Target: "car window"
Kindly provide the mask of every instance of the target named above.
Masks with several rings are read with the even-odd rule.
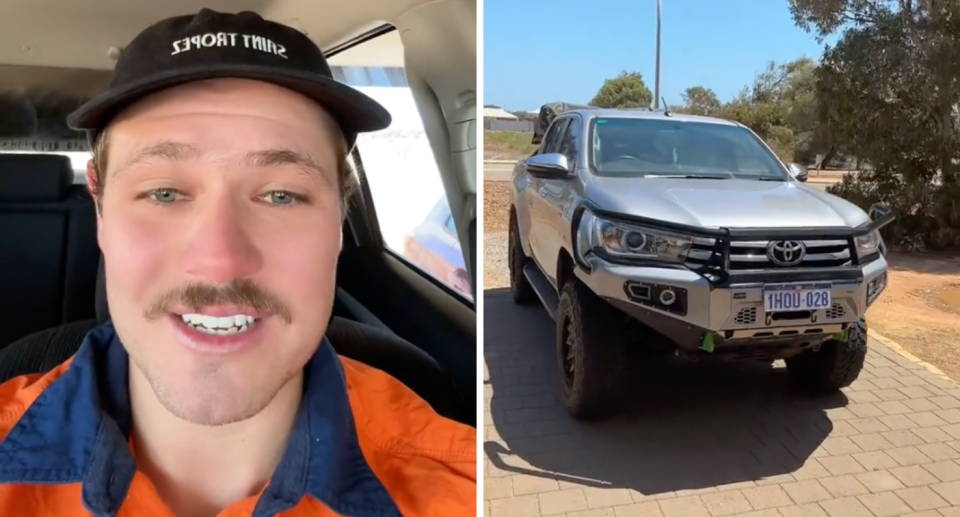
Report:
[[[330,57],[329,61],[335,78],[365,93],[380,102],[392,115],[391,127],[381,131],[359,135],[357,145],[386,247],[406,260],[419,270],[449,287],[460,296],[472,301],[472,291],[456,231],[447,232],[448,221],[452,220],[439,170],[405,74],[403,46],[398,31],[391,31],[358,44]]]
[[[693,173],[716,174],[741,178],[773,177],[787,179],[787,173],[774,155],[748,130],[737,125],[659,119],[622,117],[618,118],[596,118],[593,123],[593,148],[591,164],[596,174],[602,176],[650,176]]]
[[[554,120],[554,121],[548,129],[543,141],[543,153],[553,153],[558,151],[562,133],[566,125],[568,119],[564,118]]]
[[[75,173],[74,184],[85,183],[85,169],[91,154],[85,135],[67,128],[66,116],[86,100],[106,89],[110,76],[110,71],[62,68],[47,68],[12,66],[0,66],[0,110],[3,114],[0,124],[0,153],[60,154],[70,158]]]
[[[577,150],[579,142],[579,133],[581,130],[581,123],[578,117],[570,118],[570,122],[565,129],[560,144],[559,152],[567,156],[568,162],[571,166],[576,163],[578,155]]]

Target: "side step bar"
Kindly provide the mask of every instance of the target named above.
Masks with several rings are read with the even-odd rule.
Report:
[[[531,285],[543,304],[551,318],[555,321],[557,316],[559,301],[559,295],[546,276],[535,263],[531,260],[523,267],[523,274]]]

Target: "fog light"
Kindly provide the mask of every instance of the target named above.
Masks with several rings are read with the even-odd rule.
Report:
[[[882,273],[872,280],[867,285],[867,305],[871,304],[883,291],[886,285],[886,273]]]
[[[677,297],[675,292],[671,289],[664,289],[659,295],[659,299],[660,303],[666,306],[670,306],[676,301]]]

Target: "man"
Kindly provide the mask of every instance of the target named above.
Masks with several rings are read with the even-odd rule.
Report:
[[[247,12],[234,15],[203,10],[199,14],[168,19],[145,30],[122,52],[108,93],[79,108],[68,120],[73,128],[88,131],[96,149],[86,175],[98,212],[98,241],[103,252],[112,322],[91,332],[74,358],[49,373],[19,377],[0,386],[0,516],[109,516],[450,516],[476,513],[476,433],[472,428],[441,418],[402,384],[382,372],[337,356],[323,337],[331,312],[347,181],[345,157],[359,133],[388,127],[390,115],[370,98],[333,80],[323,54],[305,35]]]

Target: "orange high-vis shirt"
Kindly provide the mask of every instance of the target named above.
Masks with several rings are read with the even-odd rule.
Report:
[[[258,495],[239,501],[222,511],[218,517],[446,517],[476,515],[476,430],[439,416],[422,399],[386,373],[337,355],[325,339],[305,369],[304,397],[283,458],[266,488]],[[0,385],[0,517],[175,517],[159,497],[149,479],[139,471],[129,445],[132,423],[127,387],[128,356],[110,323],[90,331],[74,358],[45,374],[22,376]]]

